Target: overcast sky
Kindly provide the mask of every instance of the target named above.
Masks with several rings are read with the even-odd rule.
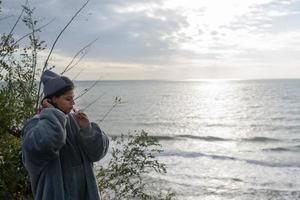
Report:
[[[67,74],[73,76],[83,69],[79,79],[139,79],[195,80],[200,79],[244,79],[277,78],[300,78],[300,0],[185,0],[92,0],[60,39],[54,51],[51,63],[57,66],[55,71],[60,72],[77,51],[95,38],[99,38],[90,49],[87,55],[74,70]],[[49,48],[58,33],[81,5],[86,1],[83,0],[29,0],[31,7],[35,7],[35,15],[41,26],[52,19],[56,19],[40,33],[40,38],[45,40]],[[26,1],[16,0],[3,0],[0,18],[9,17],[0,21],[0,32],[8,32],[21,11],[21,5]],[[17,37],[27,32],[23,25],[19,25],[15,32]],[[40,55],[46,55],[46,51]]]

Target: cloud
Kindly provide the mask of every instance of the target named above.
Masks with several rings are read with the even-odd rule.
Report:
[[[163,77],[162,73],[180,74],[181,70],[192,71],[204,67],[207,71],[211,65],[211,71],[203,74],[213,74],[213,70],[217,68],[226,70],[226,67],[243,65],[248,67],[253,66],[271,66],[291,60],[298,64],[296,55],[299,51],[298,37],[300,29],[299,12],[300,2],[295,0],[254,0],[244,1],[234,0],[222,1],[216,0],[190,1],[186,2],[174,0],[99,0],[90,2],[62,36],[55,50],[55,55],[59,55],[61,66],[63,58],[68,60],[82,47],[92,40],[99,37],[98,41],[92,47],[82,65],[89,66],[94,70],[98,66],[99,70],[105,70],[108,74],[111,66],[111,73],[125,76],[127,71],[131,71],[130,75],[139,74],[143,77],[148,77],[150,73],[155,77]],[[42,2],[38,0],[31,0],[31,5],[36,7],[35,13],[41,25],[55,17],[54,22],[42,31],[41,36],[50,46],[59,32],[76,11],[86,1],[80,0],[51,0]],[[3,2],[2,14],[15,16],[9,22],[0,24],[0,30],[8,30],[13,24],[21,10],[19,1],[13,0]],[[20,26],[15,32],[19,35],[24,34],[24,26]],[[51,61],[55,64],[55,58]],[[194,74],[190,72],[186,74]]]

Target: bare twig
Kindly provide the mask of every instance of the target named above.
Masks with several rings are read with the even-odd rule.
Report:
[[[84,112],[85,110],[95,103],[101,98],[105,95],[106,92],[103,92],[102,94],[93,101],[88,104],[87,106],[82,109],[79,109]]]
[[[86,54],[87,53],[87,49],[94,43],[99,39],[97,37],[96,39],[92,41],[78,51],[74,56],[70,62],[66,67],[61,74],[61,75],[75,67],[81,60]],[[78,60],[74,65],[73,63],[75,59],[76,59],[78,55],[82,53],[83,51],[84,53]]]
[[[35,76],[37,64],[37,50],[38,46],[36,34],[35,33],[37,32],[35,28],[37,20],[36,22],[32,17],[33,9],[32,10],[28,4],[27,6],[23,6],[23,7],[25,10],[26,15],[23,21],[25,22],[28,27],[32,30],[31,35],[31,37],[29,37],[31,42],[31,46],[33,47],[31,57],[32,55],[32,77],[33,77],[31,81],[31,87],[32,89],[34,84],[35,78]]]
[[[77,66],[86,55],[88,52],[88,50],[87,50],[83,52],[82,52],[81,56],[79,58],[73,65],[69,67],[67,71],[64,72],[66,72],[70,71],[72,69]]]
[[[8,35],[9,37],[7,38],[6,39],[4,43],[4,46],[7,44],[8,40],[11,35],[13,32],[15,28],[19,22],[24,12],[25,8],[23,5],[23,8],[18,18],[10,31]],[[28,0],[26,0],[25,6],[26,5],[28,4]]]
[[[104,120],[113,109],[119,104],[121,104],[121,98],[120,97],[116,97],[115,100],[114,104],[112,106],[104,115],[100,120],[97,121],[99,122],[103,122]]]
[[[12,48],[13,47],[22,40],[28,36],[32,34],[34,33],[32,32],[37,32],[41,30],[45,27],[47,26],[55,20],[53,19],[46,24],[38,28],[31,31],[31,32],[24,35],[17,40],[12,44]],[[6,55],[5,53],[2,57],[1,55],[1,60],[5,60],[4,59],[8,54],[8,52],[6,52]]]
[[[58,36],[57,36],[55,40],[47,57],[45,61],[44,67],[42,71],[43,73],[46,68],[48,64],[48,61],[52,53],[57,42],[63,33],[66,29],[73,21],[77,15],[81,12],[84,7],[88,4],[89,0],[87,0],[86,3],[84,3],[81,7],[73,16],[61,31]]]
[[[76,80],[76,78],[85,70],[83,69],[82,69],[79,71],[80,72],[76,74],[72,80],[72,81]]]
[[[87,0],[73,16],[61,31],[59,34],[56,38],[46,59],[45,62],[44,66],[42,70],[42,75],[43,73],[47,67],[48,63],[49,60],[51,55],[58,40],[63,33],[75,18],[82,10],[88,3],[91,0]],[[36,108],[38,108],[39,99],[41,87],[41,81],[40,79],[37,95]]]
[[[69,68],[66,72],[72,69],[77,65],[78,65],[88,52],[88,50],[87,50],[83,52],[80,57],[76,62],[77,63],[75,63],[71,66]]]
[[[3,44],[3,48],[4,47],[8,44],[9,39],[12,37],[12,34],[15,28],[19,22],[25,10],[25,7],[23,6],[22,10],[17,19],[6,38]],[[3,61],[6,56],[8,53],[9,52],[5,52],[7,53],[1,56],[1,61]],[[28,2],[28,0],[26,0],[26,5]]]
[[[29,33],[28,33],[25,35],[21,37],[17,40],[15,42],[13,45],[14,46],[15,45],[22,40],[33,33],[33,32],[37,32],[41,30],[42,29],[47,26],[55,20],[55,18],[53,19],[46,24],[36,29],[35,29]]]
[[[99,83],[100,79],[100,77],[98,80],[93,83],[90,87],[85,89],[81,94],[74,99],[75,100],[77,100],[88,92]]]

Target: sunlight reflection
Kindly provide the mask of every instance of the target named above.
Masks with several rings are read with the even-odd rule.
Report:
[[[231,84],[226,80],[220,80],[216,81],[208,81],[203,85],[198,88],[198,92],[200,92],[204,97],[201,102],[203,105],[202,107],[204,108],[200,114],[205,118],[208,119],[207,124],[213,126],[218,124],[222,124],[225,121],[231,121],[235,114],[237,108],[240,104],[240,92],[236,85]],[[231,125],[229,124],[223,124],[226,125]]]

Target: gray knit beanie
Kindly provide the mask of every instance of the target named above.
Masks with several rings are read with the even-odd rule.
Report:
[[[41,78],[41,80],[44,86],[44,93],[45,97],[50,96],[54,94],[64,88],[68,86],[72,86],[73,85],[72,81],[65,77],[63,78],[70,80],[66,82],[61,76],[49,70],[45,70]]]

